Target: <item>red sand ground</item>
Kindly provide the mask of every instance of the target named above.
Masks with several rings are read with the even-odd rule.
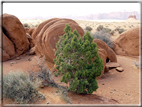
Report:
[[[115,105],[122,104],[140,104],[140,80],[140,73],[138,67],[137,69],[133,62],[138,62],[139,60],[138,58],[134,58],[125,56],[121,56],[117,55],[118,63],[120,63],[124,70],[123,72],[118,72],[114,69],[110,70],[107,74],[106,72],[101,79],[98,79],[98,86],[99,86],[98,90],[91,95],[83,95],[77,94],[73,92],[69,92],[68,95],[70,99],[72,104],[117,104]],[[27,56],[24,55],[19,57],[21,58],[20,60],[16,60],[16,57],[15,59],[4,62],[3,63],[3,75],[8,73],[11,71],[16,72],[17,70],[21,70],[25,72],[28,70],[33,69],[33,65],[36,65],[37,63],[38,62],[34,59],[38,58],[34,55],[30,56],[27,55]],[[63,100],[59,94],[60,93],[56,93],[56,92],[58,89],[51,87],[45,87],[39,90],[45,95],[46,99],[46,100],[40,102],[39,104],[47,104],[48,101],[49,103],[50,104],[69,104]],[[55,77],[53,76],[54,81],[60,83],[60,80],[61,76]],[[6,104],[11,103],[4,100],[3,99],[5,105]],[[13,62],[17,62],[17,63],[12,65],[12,67],[10,63]],[[31,61],[27,61],[30,57]],[[64,85],[67,85],[63,83],[61,83]],[[34,69],[36,68],[35,66]]]

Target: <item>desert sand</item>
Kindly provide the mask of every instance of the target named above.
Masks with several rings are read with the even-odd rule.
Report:
[[[104,74],[101,79],[97,79],[99,87],[95,93],[94,91],[92,95],[77,94],[73,92],[68,92],[68,96],[70,100],[71,104],[96,104],[94,105],[101,104],[113,104],[117,105],[121,104],[123,105],[127,104],[136,105],[140,104],[140,69],[135,66],[134,62],[139,62],[139,56],[135,57],[123,56],[117,55],[117,58],[118,62],[124,70],[123,72],[119,72],[114,69],[109,70],[109,72]],[[32,69],[35,73],[38,69],[33,65],[37,65],[36,59],[39,58],[35,55],[29,55],[23,54],[25,55],[21,55],[19,60],[16,59],[16,58],[3,62],[3,76],[11,71],[14,72],[21,70],[25,72]],[[88,21],[76,20],[76,21],[83,29],[87,26],[89,26],[93,28],[92,32],[95,32],[97,27],[100,25],[102,25],[113,30],[117,27],[123,28],[127,30],[132,28],[135,27],[140,26],[140,22],[138,21],[128,21],[116,22],[118,21],[110,22],[106,21],[102,22],[96,21]],[[69,104],[69,103],[61,98],[60,93],[57,93],[58,89],[53,87],[44,87],[39,90],[41,93],[45,95],[46,100],[41,101],[34,104],[46,104],[50,105],[57,104],[57,105],[62,104]],[[40,23],[45,20],[21,20],[22,23],[26,22],[27,23],[32,27],[39,24]],[[61,76],[56,77],[52,74],[54,81],[64,86],[68,86],[64,83],[60,83]],[[120,35],[117,32],[115,35],[111,35],[111,39],[114,40]],[[13,102],[9,100],[8,101],[4,99],[4,104],[7,104],[12,103],[13,105]]]

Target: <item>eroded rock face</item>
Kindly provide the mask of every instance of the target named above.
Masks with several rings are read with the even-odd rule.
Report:
[[[107,53],[107,59],[108,59],[112,62],[117,62],[117,59],[114,51],[103,41],[98,39],[97,39],[92,40],[96,43],[99,49],[104,49]]]
[[[7,53],[8,54],[10,58],[3,58],[3,61],[6,61],[6,59],[10,59],[16,56],[18,56],[26,52],[27,52],[27,51],[29,48],[29,42],[26,35],[26,32],[22,24],[18,18],[12,15],[7,14],[3,14],[3,18],[2,16],[3,19],[2,24],[3,22],[2,27],[4,40],[3,38],[4,43],[3,41],[4,44],[2,48],[6,51],[3,53]],[[8,50],[12,49],[11,50],[11,51]]]
[[[43,41],[45,37],[43,35],[46,30],[47,28],[48,30],[48,26],[49,27],[57,21],[61,19],[55,19],[51,20],[43,26],[43,27],[39,33],[36,37],[35,39],[37,48],[39,48],[37,50],[39,51],[35,53],[38,53],[42,55],[44,55],[43,49],[41,48],[43,48],[42,44],[42,40]]]
[[[100,79],[103,74],[105,73],[103,72],[108,72],[109,70],[107,66],[106,65],[108,59],[110,62],[117,62],[117,59],[114,51],[103,41],[98,39],[94,39],[93,41],[97,44],[99,57],[102,58],[104,64],[104,68],[102,72],[102,75],[101,74]]]
[[[55,58],[54,53],[56,52],[54,51],[56,48],[56,44],[59,39],[58,35],[63,35],[65,33],[64,30],[66,24],[68,23],[70,26],[72,31],[76,29],[77,29],[78,33],[82,36],[84,35],[84,32],[82,28],[74,21],[70,19],[60,18],[62,19],[57,18],[53,18],[53,19],[48,20],[44,22],[39,25],[37,30],[39,31],[34,30],[36,31],[33,32],[38,32],[36,36],[33,35],[36,47],[36,54],[38,54],[42,56],[45,56],[46,60],[54,64],[53,58],[54,60]],[[40,31],[38,30],[41,29]],[[42,29],[41,27],[42,25]]]
[[[56,52],[53,50],[56,50],[56,44],[59,39],[59,35],[63,35],[65,32],[64,33],[65,24],[66,26],[67,22],[62,23],[64,22],[61,23],[56,23],[51,26],[49,26],[51,27],[47,29],[44,34],[44,39],[42,43],[42,47],[43,46],[45,50],[44,51],[45,56],[46,54],[46,59],[50,62],[54,63],[53,60],[54,59],[55,59],[54,53]],[[68,22],[68,23],[70,26],[72,31],[76,29],[78,31],[79,35],[83,36],[84,35],[84,31],[83,30],[79,25],[72,23]]]
[[[104,49],[100,48],[98,50],[99,57],[102,58],[104,66],[104,68],[102,72],[102,75],[100,77],[104,74],[105,71],[106,73],[108,70],[106,67],[106,65],[107,53]],[[106,70],[107,70],[107,71],[106,71]]]
[[[3,56],[2,61],[6,61],[10,59],[10,57],[6,52],[5,50],[2,50]]]
[[[116,54],[120,55],[135,56],[139,56],[139,27],[138,27],[131,29],[127,31],[126,31],[119,36],[114,42],[114,47],[113,51],[114,50]]]
[[[47,20],[38,25],[32,34],[33,39],[35,39],[38,34],[41,30],[46,24],[47,23],[55,19],[59,19],[57,18],[53,18],[48,20]]]
[[[28,41],[29,41],[29,49],[30,49],[35,46],[34,41],[33,43],[33,38],[28,34],[30,33],[26,33]]]
[[[30,28],[27,33],[30,33],[28,34],[32,36],[32,34],[35,30],[37,28]]]
[[[2,49],[6,52],[3,52],[9,54],[4,56],[6,57],[7,56],[9,57],[7,58],[3,58],[5,59],[9,59],[14,57],[15,56],[15,52],[14,43],[13,45],[12,40],[11,42],[3,32],[3,36],[2,34],[3,38],[3,45]],[[2,60],[5,61],[7,60]]]

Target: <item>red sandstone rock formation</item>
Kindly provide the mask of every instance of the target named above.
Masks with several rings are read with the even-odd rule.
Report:
[[[32,36],[33,31],[34,32],[36,28],[30,28],[27,33],[28,33]]]
[[[13,58],[15,55],[15,50],[14,45],[11,40],[10,41],[4,33],[3,33],[2,37],[3,35],[3,44],[2,49],[6,52],[3,52],[8,54],[9,57],[7,59]],[[7,56],[7,55],[3,55],[6,56]],[[3,61],[5,61],[4,59]],[[5,57],[5,59],[6,59],[6,58]]]
[[[2,26],[3,34],[4,39],[3,37],[3,43],[4,43],[3,47],[2,47],[4,51],[3,53],[7,53],[8,55],[2,56],[4,57],[3,60],[4,61],[5,61],[12,58],[20,55],[26,52],[27,52],[27,51],[29,48],[29,42],[27,38],[25,30],[22,24],[18,18],[12,15],[7,14],[3,14],[3,18],[2,16],[3,19],[2,24],[3,22]],[[8,57],[6,58],[5,58],[6,56]],[[10,50],[11,47],[11,52]],[[8,56],[9,55],[9,57]]]
[[[116,54],[120,55],[135,56],[139,56],[139,27],[135,27],[137,28],[129,29],[131,30],[126,31],[119,36],[114,42],[115,46],[113,50],[114,50]]]
[[[47,29],[51,27],[53,25],[54,25],[55,22],[56,24],[59,23],[73,23],[78,25],[75,21],[71,19],[61,18],[55,18],[48,20],[43,22],[43,24],[42,22],[40,26],[39,24],[39,29],[41,25],[42,26],[44,27],[42,28],[41,29],[36,36],[33,35],[34,39],[35,37],[34,41],[35,41],[37,46],[36,45],[37,49],[36,48],[37,52],[35,52],[39,54],[40,52],[41,55],[45,53],[41,50],[43,50],[45,48],[42,43],[44,43],[40,41],[43,41],[45,38],[45,36],[43,36],[46,30]],[[37,32],[36,30],[35,32]]]
[[[46,24],[47,23],[55,19],[59,19],[57,18],[53,18],[48,20],[47,20],[38,25],[32,34],[33,39],[35,39],[38,34],[41,30]]]
[[[105,50],[107,53],[107,59],[108,59],[112,62],[117,62],[117,59],[115,54],[113,50],[109,47],[108,46],[104,41],[97,39],[92,40],[97,44],[98,48],[100,49],[100,48]]]
[[[52,20],[51,20],[43,26],[43,27],[39,33],[36,37],[35,39],[37,47],[35,48],[39,48],[36,50],[39,50],[35,53],[39,53],[41,55],[45,54],[44,53],[42,50],[45,48],[42,46],[42,42],[44,39],[43,35],[47,28],[49,27],[57,21],[61,19],[54,19]]]
[[[31,35],[28,34],[30,33],[26,33],[28,41],[29,41],[29,49],[30,49],[35,46],[34,42],[33,41],[33,37],[32,39]]]
[[[108,72],[109,70],[107,66],[106,67],[107,60],[110,60],[110,62],[117,62],[117,59],[115,54],[113,50],[109,47],[108,46],[106,43],[101,40],[97,39],[92,40],[97,44],[99,57],[102,58],[104,64],[104,68],[102,72],[102,75],[100,77],[105,73],[103,72]]]
[[[38,26],[35,30],[32,35],[33,39],[34,39],[35,47],[36,54],[38,54],[42,56],[44,55],[46,57],[47,61],[54,63],[53,60],[55,58],[54,55],[54,51],[56,43],[59,39],[58,35],[63,35],[65,33],[64,30],[66,24],[68,23],[71,27],[72,31],[75,29],[77,29],[78,30],[80,35],[82,36],[84,33],[84,32],[80,26],[73,20],[72,19],[60,18],[52,18],[54,19],[50,19],[46,21],[45,21]]]
[[[30,44],[30,48],[29,46],[30,49],[35,46],[34,41],[32,37],[32,33],[34,32],[35,28],[33,28],[25,27],[25,29],[27,36],[28,39]]]
[[[56,48],[56,44],[59,39],[59,35],[63,35],[65,33],[64,30],[66,24],[68,23],[70,26],[72,31],[76,29],[81,37],[82,36],[84,35],[84,32],[82,28],[78,25],[74,23],[66,22],[66,21],[63,23],[64,22],[60,23],[56,23],[49,27],[45,32],[43,36],[44,36],[44,41],[43,39],[42,45],[44,48],[44,53],[46,58],[49,62],[54,63],[53,60],[54,59],[55,59],[54,53],[56,52],[54,51]]]

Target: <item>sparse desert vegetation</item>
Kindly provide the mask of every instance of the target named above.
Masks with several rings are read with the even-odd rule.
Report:
[[[13,33],[11,28],[17,28],[14,24],[8,28],[5,24],[3,27],[3,39],[4,43],[3,52],[3,64],[4,88],[5,90],[3,94],[4,98],[3,100],[4,104],[25,103],[32,104],[139,104],[139,82],[139,49],[139,28],[140,22],[136,20],[132,21],[127,20],[122,22],[99,22],[93,21],[77,20],[57,18],[46,20],[20,20],[22,22],[18,25],[21,26],[20,32],[23,32],[22,39],[23,41],[17,36],[18,32]],[[69,23],[70,28],[64,30],[67,32],[63,32],[66,23]],[[36,95],[41,97],[44,100],[37,101]],[[55,78],[54,74],[59,74],[59,72],[62,74]],[[22,69],[23,73],[14,71]],[[71,33],[70,31],[75,29],[78,30]],[[33,94],[31,90],[36,90]],[[80,34],[81,38],[79,40],[78,38]],[[10,14],[9,18],[13,18]],[[127,40],[123,39],[127,36]],[[26,71],[29,74],[25,74]],[[59,38],[61,35],[62,39]],[[5,46],[8,44],[9,47]],[[16,22],[19,20],[14,20]],[[28,32],[31,30],[30,34]],[[38,80],[40,82],[38,85]],[[34,96],[27,97],[31,95]],[[9,72],[12,71],[12,74]],[[7,38],[9,37],[13,39]],[[18,42],[14,41],[17,40]],[[126,47],[125,42],[127,45]]]
[[[16,71],[18,72],[11,72],[5,75],[4,74],[3,81],[3,97],[9,99],[13,100],[16,102],[14,103],[21,104],[25,104],[32,103],[36,101],[38,101],[43,98],[44,98],[44,96],[38,92],[38,88],[40,84],[40,81],[36,80],[32,81],[29,76],[29,75],[24,72],[20,71]]]

